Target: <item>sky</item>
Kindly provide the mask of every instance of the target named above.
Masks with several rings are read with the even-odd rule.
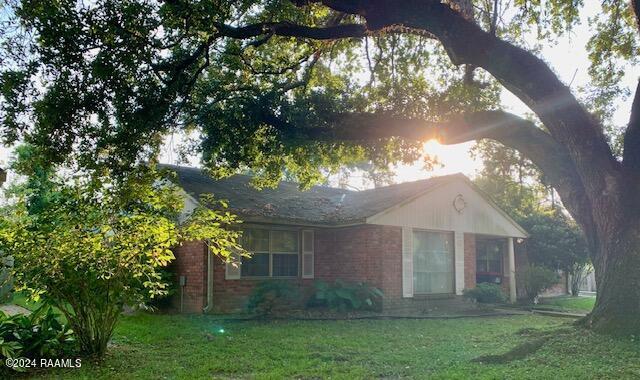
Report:
[[[583,12],[583,20],[581,24],[576,26],[570,34],[560,39],[557,45],[545,47],[542,51],[541,55],[558,75],[563,82],[574,88],[589,83],[588,69],[589,63],[585,46],[591,34],[586,19],[599,11],[598,1],[588,1]],[[396,175],[395,182],[399,183],[459,172],[471,177],[475,176],[482,167],[482,163],[470,156],[469,149],[475,144],[471,142],[447,146],[441,145],[432,140],[424,144],[425,152],[437,158],[443,166],[437,166],[431,171],[424,171],[422,162],[411,165],[402,165],[395,167]],[[501,96],[505,110],[518,115],[523,115],[530,111],[520,100],[504,89]],[[162,156],[162,162],[175,163],[178,156],[174,149],[180,144],[180,138],[176,136],[167,137]],[[629,98],[619,104],[613,121],[617,125],[625,125],[630,111],[632,98]],[[631,89],[635,88],[636,81],[640,75],[639,67],[635,67],[624,76],[624,84]],[[10,155],[10,150],[5,147],[0,146],[0,166],[5,165]],[[352,177],[353,185],[359,188],[371,186],[371,184],[362,183],[361,179],[356,175]],[[197,165],[197,159],[191,159],[190,164]]]

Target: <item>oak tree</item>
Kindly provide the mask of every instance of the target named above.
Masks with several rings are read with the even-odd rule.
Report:
[[[513,148],[532,161],[542,172],[585,233],[596,272],[599,291],[595,309],[584,322],[600,331],[640,332],[640,140],[640,95],[636,92],[627,127],[617,130],[610,117],[625,89],[620,84],[626,66],[634,65],[638,50],[638,2],[623,0],[605,0],[591,22],[593,33],[589,42],[591,84],[576,95],[539,56],[540,46],[570,32],[580,20],[586,4],[578,0],[447,0],[278,0],[246,1],[202,0],[130,1],[100,0],[91,2],[26,0],[21,2],[6,1],[2,34],[2,72],[0,76],[2,133],[6,143],[21,139],[40,147],[44,158],[55,164],[71,160],[91,171],[105,165],[117,171],[155,155],[163,136],[174,131],[198,131],[191,151],[201,153],[204,165],[212,174],[225,175],[250,167],[269,183],[279,180],[284,169],[306,186],[322,179],[322,170],[335,170],[342,164],[369,160],[380,167],[397,160],[411,161],[420,155],[420,142],[434,137],[447,144],[488,138]],[[535,117],[532,121],[503,111],[498,97],[503,88],[527,104]]]

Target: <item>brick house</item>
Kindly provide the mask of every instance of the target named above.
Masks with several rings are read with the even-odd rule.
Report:
[[[379,288],[384,292],[383,308],[387,310],[420,307],[429,301],[459,299],[464,288],[474,288],[477,282],[500,283],[513,302],[516,298],[515,268],[527,259],[521,252],[527,233],[464,175],[456,174],[362,191],[354,191],[318,186],[306,191],[299,191],[296,183],[283,182],[275,189],[257,190],[250,185],[250,176],[237,175],[221,180],[213,180],[194,168],[166,166],[177,172],[177,182],[185,192],[186,202],[185,213],[196,206],[200,195],[209,193],[228,201],[230,209],[243,220],[243,244],[253,257],[239,259],[237,265],[229,264],[209,254],[205,242],[190,242],[176,249],[175,274],[182,280],[178,300],[185,312],[227,312],[240,309],[256,283],[268,279],[284,279],[306,289],[316,280],[362,281]]]

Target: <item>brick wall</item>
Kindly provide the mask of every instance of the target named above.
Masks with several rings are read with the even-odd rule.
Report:
[[[321,230],[316,233],[316,253],[315,257],[316,271],[316,278],[328,281],[339,279],[350,281],[361,281],[382,289],[387,297],[401,297],[401,268],[402,236],[401,227],[372,225],[363,225],[359,226]]]
[[[475,234],[465,233],[464,236],[464,275],[465,279],[464,283],[464,287],[468,289],[474,288],[476,285],[476,239]]]
[[[294,279],[284,280],[290,281],[301,290],[304,295],[309,295],[314,280],[317,279],[332,282],[338,279],[351,282],[364,282],[382,289],[385,294],[385,299],[402,298],[402,275],[401,268],[402,236],[400,227],[368,225],[350,227],[315,230],[315,279]],[[180,275],[187,275],[184,305],[185,312],[201,312],[206,303],[206,281],[207,273],[205,247],[203,243],[190,243],[176,249],[176,259],[174,266],[177,281]],[[221,260],[214,257],[213,306],[212,312],[227,312],[241,310],[256,284],[264,279],[225,280],[225,263]],[[174,305],[179,308],[179,292],[174,301]]]
[[[315,230],[315,279],[331,282],[340,279],[347,281],[361,281],[380,288],[385,294],[385,307],[394,305],[402,299],[402,227],[371,225],[362,225],[350,227]],[[176,260],[174,264],[177,282],[180,275],[184,275],[188,278],[185,289],[184,312],[201,312],[206,303],[206,279],[207,275],[206,248],[203,243],[195,242],[186,244],[176,249]],[[241,310],[256,284],[263,280],[253,279],[225,280],[225,264],[219,258],[214,259],[213,312],[226,312]],[[474,234],[465,233],[464,239],[465,279],[465,288],[474,288],[476,283],[476,239]],[[298,278],[289,280],[305,294],[309,294],[314,280],[304,280]],[[525,244],[516,244],[516,268],[527,263]],[[508,276],[504,276],[503,286],[508,293]],[[180,292],[177,293],[174,304],[178,309]]]
[[[179,284],[179,280],[180,276],[186,276],[186,283],[183,294],[179,286],[177,292],[173,298],[172,303],[176,310],[180,310],[181,302],[184,313],[200,313],[205,305],[206,299],[206,245],[202,242],[188,242],[173,250],[177,259],[172,263],[172,269],[175,274],[175,282]],[[182,295],[185,297],[181,300]]]

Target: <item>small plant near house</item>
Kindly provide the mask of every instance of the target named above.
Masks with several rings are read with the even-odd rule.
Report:
[[[291,309],[300,300],[300,291],[290,283],[286,281],[269,280],[258,283],[254,288],[247,302],[246,308],[249,313],[255,314],[261,316],[267,316],[279,312]]]
[[[69,326],[62,322],[59,315],[53,312],[52,308],[48,306],[42,306],[28,315],[19,314],[10,316],[0,311],[0,366],[5,367],[6,358],[26,358],[30,359],[51,358],[63,358],[73,354],[77,348],[73,333]]]
[[[518,271],[516,278],[519,284],[519,288],[523,290],[524,301],[529,303],[533,302],[538,295],[558,282],[560,277],[556,271],[544,267],[533,265],[527,265]]]
[[[473,300],[479,303],[503,303],[506,301],[506,297],[500,285],[491,283],[478,283],[475,288],[469,289],[464,289],[463,293],[465,297]]]
[[[342,311],[351,310],[376,310],[380,308],[383,296],[383,292],[378,288],[370,286],[363,282],[353,283],[344,282],[340,280],[337,280],[332,284],[322,281],[316,281],[314,293],[307,304],[312,307],[327,307],[331,309]]]

